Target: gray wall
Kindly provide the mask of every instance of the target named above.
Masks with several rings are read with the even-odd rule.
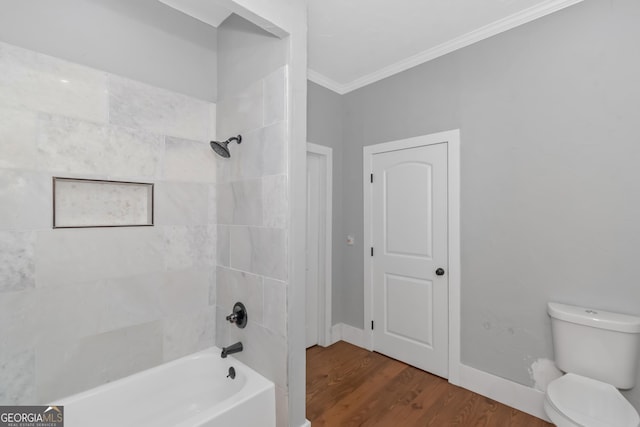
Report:
[[[356,232],[356,249],[344,251],[343,291],[344,310],[341,319],[354,326],[363,327],[362,174],[362,146],[456,128],[461,129],[462,159],[462,363],[532,387],[529,369],[538,358],[553,358],[549,319],[545,312],[546,301],[557,301],[640,315],[640,264],[636,261],[640,239],[640,173],[638,169],[640,132],[637,123],[640,112],[640,60],[637,43],[640,38],[640,2],[628,0],[589,0],[371,85],[344,96],[343,232]],[[636,407],[640,407],[640,391],[627,393]]]
[[[38,0],[4,1],[0,6],[0,40],[50,55],[209,101],[216,101],[216,43],[217,31],[212,27],[179,12],[155,0],[58,0],[54,1]]]
[[[342,221],[343,197],[343,143],[342,139],[343,125],[343,101],[341,96],[314,83],[308,82],[308,106],[307,111],[308,117],[307,138],[308,142],[331,147],[333,151],[333,211],[332,216],[333,222],[332,281],[332,324],[344,322],[343,313],[347,311],[348,305],[343,305],[344,284],[343,279],[343,252],[352,248],[346,246],[346,235],[343,229]]]

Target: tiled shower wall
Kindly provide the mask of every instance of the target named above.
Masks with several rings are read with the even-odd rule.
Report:
[[[219,161],[207,144],[215,131],[215,104],[209,103],[5,44],[0,44],[0,405],[44,403],[110,381],[212,345],[215,340],[216,165]],[[155,227],[52,229],[52,176],[149,182],[155,183]],[[277,181],[265,180],[265,188],[277,187]]]
[[[217,320],[218,330],[216,335],[218,346],[227,346],[237,341],[243,342],[244,352],[237,354],[238,358],[274,382],[276,387],[278,425],[286,425],[287,364],[286,303],[288,276],[288,233],[287,162],[288,142],[286,111],[287,66],[283,66],[232,95],[218,101],[218,133],[223,139],[241,132],[243,143],[230,145],[231,158],[219,165],[217,197],[218,214]],[[225,316],[230,313],[236,300],[243,302],[247,308],[249,322],[244,330],[225,322]]]

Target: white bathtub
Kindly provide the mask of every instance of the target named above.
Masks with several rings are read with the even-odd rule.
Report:
[[[55,405],[64,405],[65,427],[111,427],[115,426],[192,427],[252,426],[275,427],[275,395],[274,384],[231,356],[225,359],[220,358],[220,349],[213,347],[208,349],[72,396],[55,401]],[[227,378],[229,367],[235,367],[236,379]]]

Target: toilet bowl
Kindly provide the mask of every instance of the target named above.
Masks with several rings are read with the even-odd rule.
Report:
[[[637,376],[638,359],[640,358],[640,317],[588,308],[555,303],[548,303],[548,312],[551,318],[552,334],[556,365],[565,375],[549,383],[544,404],[545,411],[553,423],[560,427],[640,427],[640,417],[635,409],[624,397],[618,389],[630,389],[634,387]]]
[[[553,423],[559,427],[640,427],[640,417],[634,408],[615,387],[609,384],[582,376],[569,373],[549,383],[544,404],[545,411]]]

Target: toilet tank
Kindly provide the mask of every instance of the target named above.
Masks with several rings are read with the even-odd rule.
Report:
[[[640,317],[614,313],[599,310],[554,303],[548,303],[548,312],[551,318],[556,367],[567,373],[573,373],[605,382],[621,389],[631,389],[635,384],[640,352]]]

